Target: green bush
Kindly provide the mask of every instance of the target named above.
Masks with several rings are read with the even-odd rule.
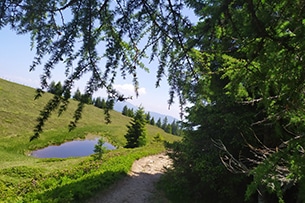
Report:
[[[164,140],[164,139],[159,132],[158,134],[157,132],[156,136],[153,137],[153,142],[163,142]]]
[[[103,138],[101,138],[97,141],[99,142],[95,145],[94,150],[96,156],[94,156],[98,159],[101,159],[103,154],[104,154],[107,149],[105,148],[107,147],[102,146],[105,144],[105,140],[104,142]]]

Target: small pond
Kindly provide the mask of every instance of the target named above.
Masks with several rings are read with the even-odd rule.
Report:
[[[99,138],[95,138],[97,139],[85,140],[77,140],[64,143],[58,146],[49,146],[45,148],[39,150],[33,151],[31,155],[38,158],[60,158],[75,157],[88,156],[94,153],[94,147],[98,142]],[[113,150],[117,148],[109,143],[105,142],[103,146],[109,150]]]

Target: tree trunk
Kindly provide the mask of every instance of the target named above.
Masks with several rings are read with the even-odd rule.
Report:
[[[258,189],[258,203],[265,203],[265,199],[264,195],[265,191],[263,186],[259,186]]]

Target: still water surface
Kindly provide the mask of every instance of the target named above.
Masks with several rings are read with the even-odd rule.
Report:
[[[94,153],[94,147],[97,143],[99,139],[100,138],[95,138],[97,139],[89,140],[77,140],[64,143],[58,146],[49,146],[45,148],[38,150],[32,152],[32,156],[40,158],[58,158],[77,157],[86,156],[90,155]],[[117,148],[109,143],[105,142],[103,146],[107,148],[105,149],[112,150],[116,149]]]

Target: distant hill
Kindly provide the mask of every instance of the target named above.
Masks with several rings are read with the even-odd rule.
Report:
[[[178,119],[168,115],[166,115],[159,113],[150,111],[146,111],[146,113],[149,112],[152,118],[153,116],[156,122],[159,118],[161,118],[161,122],[166,116],[168,120],[168,123],[172,123],[175,120],[176,121],[180,120]],[[122,111],[125,105],[130,109],[138,110],[138,106],[136,106],[130,103],[125,101],[126,102],[116,102],[114,106],[114,110],[119,112],[123,112]],[[145,105],[144,108],[145,110]]]
[[[3,138],[7,139],[11,137],[17,137],[21,142],[28,143],[30,137],[33,133],[34,127],[37,123],[36,119],[46,103],[52,98],[52,94],[46,92],[42,97],[37,100],[34,100],[35,94],[35,89],[30,87],[7,81],[0,78],[0,156],[2,143],[7,143]],[[84,131],[84,134],[93,134],[97,133],[102,134],[107,134],[113,143],[117,146],[123,146],[126,142],[124,135],[127,129],[126,125],[130,122],[130,118],[122,115],[121,112],[111,111],[111,123],[106,125],[104,117],[105,119],[104,111],[92,105],[86,105],[83,111],[82,116],[75,130],[71,132],[68,131],[68,126],[73,117],[74,112],[77,108],[78,102],[71,99],[67,110],[62,115],[58,117],[57,112],[53,112],[49,120],[45,123],[44,130],[38,142],[48,138],[52,144],[52,137],[57,137],[58,133],[62,135],[62,142],[66,139],[72,139],[72,134],[77,134],[78,131]],[[149,135],[148,139],[149,141],[153,140],[153,136],[159,133],[166,139],[171,140],[176,139],[175,136],[166,133],[161,129],[155,126],[147,125],[147,131]],[[29,143],[31,146],[34,142]],[[76,137],[81,135],[75,135]]]

